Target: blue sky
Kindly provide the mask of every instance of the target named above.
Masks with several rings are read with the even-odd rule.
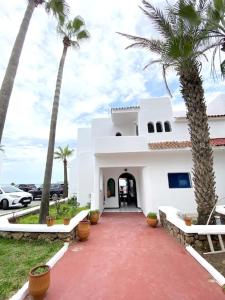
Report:
[[[111,107],[138,104],[140,98],[167,95],[159,66],[143,71],[143,67],[155,57],[151,54],[140,49],[123,50],[130,42],[114,33],[118,31],[148,37],[156,37],[157,33],[151,24],[138,7],[142,2],[138,0],[94,0],[70,0],[71,11],[70,16],[81,15],[85,20],[91,36],[90,41],[82,45],[80,51],[69,50],[66,61],[61,96],[56,141],[56,146],[63,146],[68,144],[71,148],[76,148],[77,127],[88,127],[92,118],[107,115]],[[33,183],[42,183],[46,158],[50,118],[57,71],[62,49],[62,40],[56,33],[56,23],[53,17],[47,15],[42,7],[38,7],[33,15],[21,58],[11,99],[2,143],[5,147],[4,162],[0,182]],[[0,83],[2,81],[12,47],[28,1],[9,0],[11,1],[0,0],[0,47],[1,51],[0,70]],[[202,71],[207,102],[211,100],[224,90],[224,83],[220,80],[214,82],[210,75],[210,64],[205,62]],[[170,71],[168,75],[168,80],[174,96],[172,102],[176,111],[184,108],[179,92],[178,81],[174,72]],[[63,171],[61,162],[54,161],[54,165],[52,182],[63,180]],[[157,0],[151,2],[161,7],[165,1]]]

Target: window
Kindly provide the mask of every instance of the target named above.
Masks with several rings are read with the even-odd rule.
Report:
[[[155,129],[154,128],[154,124],[151,122],[149,122],[147,126],[148,126],[148,133],[154,133]]]
[[[165,121],[167,122],[164,122],[164,126],[165,132],[171,132],[172,130],[171,131],[171,126],[169,121]]]
[[[107,183],[107,195],[108,199],[110,197],[115,197],[115,180],[112,178],[110,178]]]
[[[156,128],[157,132],[162,132],[163,131],[161,122],[157,122],[156,124]]]
[[[189,173],[168,173],[168,178],[169,188],[191,188],[191,184],[190,175]]]
[[[122,136],[122,135],[119,131],[118,133],[117,131],[116,136]]]

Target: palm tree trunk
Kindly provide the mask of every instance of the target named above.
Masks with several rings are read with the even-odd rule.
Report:
[[[1,145],[2,136],[5,122],[8,108],[9,102],[11,95],[18,66],[25,39],[29,26],[30,21],[35,8],[35,0],[30,0],[28,3],[27,8],[18,33],[8,64],[2,84],[0,92],[0,143]]]
[[[200,76],[198,65],[195,63],[187,70],[179,72],[180,78],[181,90],[187,109],[187,116],[192,146],[193,176],[195,199],[197,204],[198,218],[198,224],[205,224],[210,213],[216,202],[217,198],[215,190],[215,175],[213,169],[213,152],[210,143],[210,136],[208,123],[208,119],[206,111],[206,106],[204,98],[204,91],[202,85],[202,80]]]
[[[62,55],[59,66],[57,78],[54,98],[52,111],[50,129],[48,147],[47,158],[46,163],[44,180],[42,196],[40,211],[39,218],[39,223],[44,224],[46,219],[46,215],[47,217],[49,213],[49,207],[50,187],[52,174],[53,160],[54,156],[55,140],[57,120],[59,103],[61,87],[63,74],[64,65],[67,52],[68,46],[64,44],[63,52]]]
[[[64,168],[64,185],[63,196],[64,198],[68,197],[68,185],[67,170],[67,160],[65,159],[63,160]]]

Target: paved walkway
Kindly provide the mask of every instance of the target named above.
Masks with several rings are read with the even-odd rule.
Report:
[[[52,271],[51,285],[45,299],[50,300],[148,300],[154,299],[159,300],[216,300],[225,299],[222,289],[211,279],[209,274],[171,237],[161,228],[154,229],[147,226],[144,217],[142,213],[104,213],[99,224],[91,227],[91,234],[89,240],[85,242],[80,242],[71,246],[66,254],[56,265]]]

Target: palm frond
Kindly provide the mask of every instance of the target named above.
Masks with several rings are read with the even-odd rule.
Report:
[[[173,34],[173,30],[170,23],[166,18],[161,10],[153,6],[150,2],[143,0],[142,2],[145,8],[145,9],[141,7],[140,8],[144,13],[147,17],[148,16],[153,23],[156,27],[159,32],[165,37],[167,37]]]
[[[168,84],[166,74],[166,69],[169,67],[163,64],[162,67],[162,73],[166,89],[171,98],[173,97]]]
[[[158,63],[162,64],[162,60],[160,59],[156,60],[150,61],[150,63],[148,63],[148,64],[144,66],[143,70],[147,69],[149,67],[154,64]]]
[[[48,13],[52,13],[58,20],[61,25],[65,22],[65,18],[69,15],[69,7],[66,1],[64,0],[49,0],[45,2],[45,8],[47,12]]]
[[[83,40],[91,38],[90,37],[90,35],[88,31],[87,30],[83,30],[79,32],[77,36],[77,40]]]
[[[159,40],[151,39],[151,40],[144,38],[131,35],[125,34],[120,32],[116,32],[119,34],[126,37],[127,38],[136,42],[126,47],[126,49],[128,49],[134,47],[139,47],[146,48],[150,50],[155,53],[160,54],[162,51],[163,43]]]
[[[85,24],[84,20],[79,16],[76,17],[72,20],[67,23],[66,26],[67,30],[74,33],[79,32],[81,29]]]

